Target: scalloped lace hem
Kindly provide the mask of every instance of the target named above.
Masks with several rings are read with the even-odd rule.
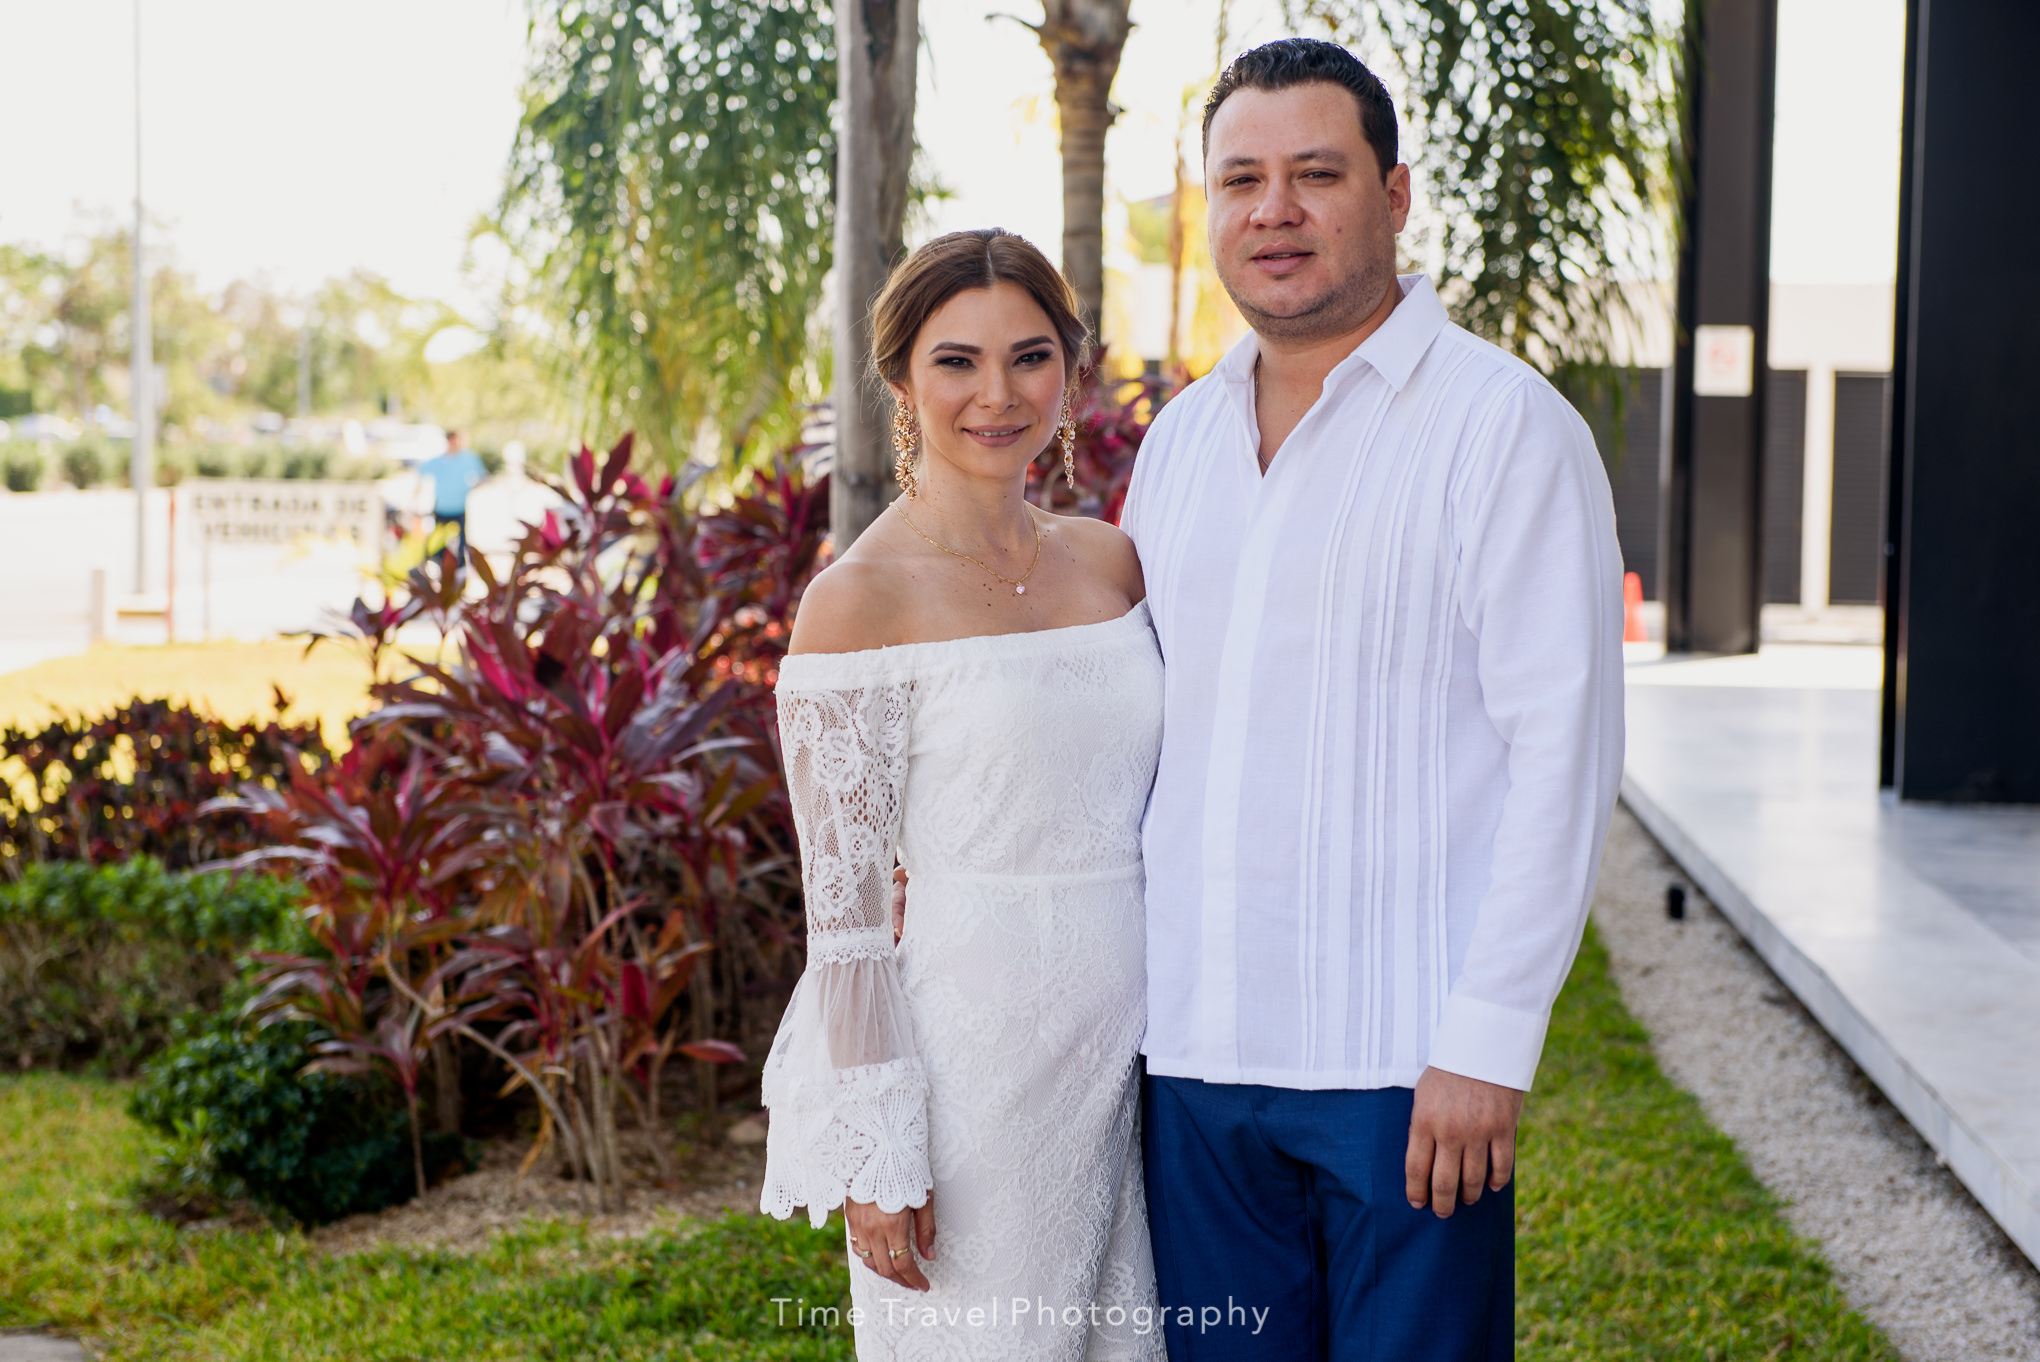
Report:
[[[790,1217],[795,1207],[805,1205],[816,1229],[847,1200],[877,1204],[886,1214],[926,1205],[933,1180],[927,1153],[927,1080],[918,1059],[909,1058],[797,1078],[767,1069],[764,1097],[768,1109],[767,1166],[761,1189],[760,1210],[782,1220]]]

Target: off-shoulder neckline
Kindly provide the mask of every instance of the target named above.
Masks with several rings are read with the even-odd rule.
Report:
[[[935,651],[971,644],[999,644],[1022,640],[1053,638],[1109,629],[1146,614],[1148,607],[1145,598],[1120,616],[1083,624],[992,634],[969,635],[950,639],[920,641],[852,651],[791,654],[781,660],[780,668],[782,677],[789,666],[798,669],[811,665],[826,665],[831,662],[884,661],[901,660]]]

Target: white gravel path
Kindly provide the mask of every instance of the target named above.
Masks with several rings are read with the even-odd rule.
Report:
[[[1624,808],[1617,808],[1592,909],[1626,1004],[1646,1029],[1667,1076],[1698,1097],[1711,1121],[1736,1142],[1759,1179],[1788,1204],[1792,1225],[1821,1244],[1849,1301],[1914,1362],[2040,1362],[2040,1275],[1938,1160],[1934,1153]],[[1686,920],[1668,920],[1665,889],[1675,881],[1687,890]]]

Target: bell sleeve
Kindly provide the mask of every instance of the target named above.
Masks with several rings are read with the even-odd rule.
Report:
[[[782,1220],[803,1204],[816,1228],[847,1199],[876,1204],[887,1213],[925,1205],[932,1185],[927,1148],[927,1086],[899,976],[891,925],[891,875],[900,823],[913,695],[912,682],[896,681],[845,688],[807,688],[797,683],[855,655],[786,658],[777,692],[783,759],[801,855],[808,958],[764,1067],[761,1095],[770,1113],[761,1209]]]

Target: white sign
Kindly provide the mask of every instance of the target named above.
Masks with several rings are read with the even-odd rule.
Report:
[[[1755,351],[1753,327],[1738,325],[1700,325],[1695,328],[1695,354],[1693,392],[1697,395],[1745,397],[1753,394]]]
[[[189,479],[180,488],[188,514],[207,543],[289,546],[304,537],[349,542],[366,557],[380,554],[385,516],[380,490],[374,482],[329,482],[294,480]]]

